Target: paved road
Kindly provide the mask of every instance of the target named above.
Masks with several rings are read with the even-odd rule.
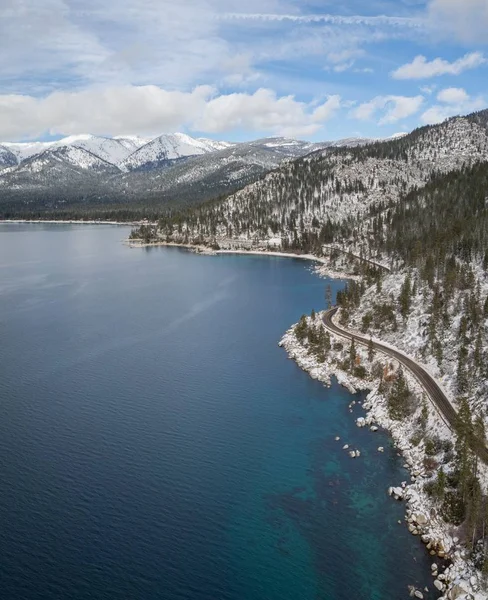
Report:
[[[337,251],[352,257],[360,261],[365,262],[388,272],[392,272],[390,268],[386,266],[376,262],[370,259],[364,258],[345,250],[332,246],[322,246],[330,251]]]
[[[387,355],[392,356],[412,372],[422,385],[430,398],[440,412],[447,424],[453,429],[455,429],[457,417],[456,411],[444,393],[431,375],[426,370],[404,354],[389,347],[377,342],[373,342],[374,348]],[[335,307],[326,312],[323,317],[323,323],[326,329],[345,338],[350,339],[354,338],[356,343],[368,345],[369,341],[367,337],[355,334],[354,335],[336,325],[333,321],[333,317],[339,308]],[[481,459],[488,465],[488,448],[482,443],[478,443],[475,450]]]

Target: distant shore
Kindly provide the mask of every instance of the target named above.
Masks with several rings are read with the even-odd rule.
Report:
[[[56,220],[34,219],[0,219],[0,224],[17,224],[28,223],[39,224],[43,223],[50,224],[86,224],[105,225],[134,226],[143,224],[143,221],[113,221],[91,220],[78,220],[74,219],[70,220]]]
[[[300,254],[296,253],[269,250],[224,249],[212,249],[206,246],[163,241],[146,243],[141,240],[134,239],[127,239],[126,244],[132,248],[151,247],[179,247],[203,255],[216,256],[214,255],[233,254],[280,257],[301,259],[316,262],[327,267],[323,272],[319,272],[321,275],[336,279],[357,279],[356,275],[345,275],[344,272],[338,272],[330,269],[329,259],[309,254]]]

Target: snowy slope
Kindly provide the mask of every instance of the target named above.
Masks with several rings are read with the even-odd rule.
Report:
[[[10,150],[6,147],[0,145],[0,171],[7,168],[15,166],[18,163],[16,155]]]
[[[283,238],[292,241],[297,214],[305,230],[321,227],[329,222],[338,223],[366,213],[372,205],[396,201],[402,193],[425,184],[434,172],[448,172],[481,161],[488,161],[488,120],[483,120],[483,110],[481,116],[453,118],[439,125],[420,128],[407,135],[366,145],[358,144],[356,139],[339,141],[297,161],[285,164],[262,179],[237,192],[218,205],[209,207],[208,212],[191,234],[200,235],[199,227],[206,228],[206,217],[216,226],[217,235],[226,236],[228,222],[234,224],[233,232],[239,230],[254,238],[265,239],[269,236],[275,237],[278,230]],[[262,144],[279,144],[279,149],[286,148],[286,143],[275,140],[260,140]]]
[[[68,146],[77,147],[87,150],[105,161],[116,164],[122,161],[135,151],[141,146],[148,142],[148,139],[131,136],[111,138],[86,134],[80,134],[66,137],[56,141],[50,142],[6,142],[1,144],[16,156],[19,163],[33,156],[42,153],[47,150]]]
[[[90,152],[100,158],[115,165],[121,162],[138,149],[146,141],[141,139],[137,140],[133,138],[109,138],[87,135],[85,136],[74,136],[70,138],[65,138],[59,141],[56,145],[58,147],[66,145],[81,148]]]
[[[40,154],[25,159],[18,167],[6,169],[0,172],[0,188],[6,192],[19,191],[34,191],[46,193],[54,189],[59,193],[66,194],[65,189],[71,189],[83,195],[83,190],[91,189],[101,175],[105,178],[119,173],[118,168],[96,156],[88,151],[81,148],[69,146],[65,146],[58,148],[51,148]]]
[[[172,161],[192,156],[201,155],[220,150],[232,146],[230,143],[204,139],[202,138],[196,139],[182,133],[176,133],[174,134],[164,134],[154,139],[137,150],[126,159],[119,164],[120,170],[127,171],[139,169],[147,169],[165,165]]]

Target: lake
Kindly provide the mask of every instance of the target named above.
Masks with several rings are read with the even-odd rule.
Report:
[[[176,248],[131,249],[121,243],[130,230],[125,227],[85,225],[2,224],[0,228],[0,593],[2,600],[66,599],[263,600],[395,600],[408,597],[407,585],[430,586],[430,559],[419,541],[408,533],[404,523],[404,505],[389,498],[386,489],[409,477],[385,433],[357,428],[354,420],[363,413],[357,406],[351,415],[347,405],[356,397],[336,384],[328,389],[302,372],[277,344],[284,332],[304,313],[323,308],[326,281],[312,274],[310,262],[287,258],[233,255],[201,256]],[[341,447],[346,442],[361,450],[361,457],[353,460]],[[333,294],[345,283],[332,279]]]

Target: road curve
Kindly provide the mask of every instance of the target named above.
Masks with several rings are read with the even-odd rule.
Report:
[[[421,366],[404,354],[394,349],[380,343],[373,341],[373,347],[383,353],[394,358],[412,372],[423,387],[434,405],[435,405],[450,428],[454,430],[456,427],[457,415],[456,411],[444,393],[431,375]],[[331,332],[348,339],[354,338],[355,342],[364,345],[369,345],[369,338],[356,334],[352,334],[346,330],[339,327],[333,321],[333,317],[338,310],[338,307],[334,307],[325,312],[322,319],[325,328]],[[488,448],[482,443],[477,443],[474,449],[480,458],[488,465]]]

